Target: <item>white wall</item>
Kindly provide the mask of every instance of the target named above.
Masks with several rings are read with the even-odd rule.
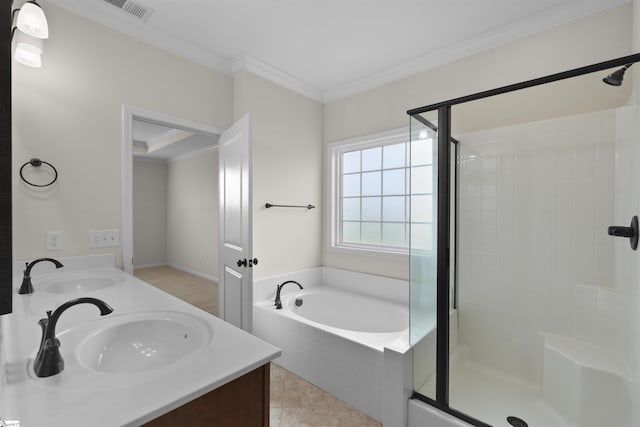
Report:
[[[459,342],[469,347],[470,356],[474,361],[534,383],[540,383],[542,364],[542,332],[577,338],[610,349],[616,337],[609,331],[613,324],[589,321],[593,316],[586,316],[591,294],[613,288],[613,239],[605,232],[613,220],[614,144],[616,137],[616,110],[601,112],[476,132],[460,135],[459,233],[458,280]]]
[[[64,256],[114,252],[114,249],[88,249],[89,229],[121,229],[122,215],[121,171],[122,155],[122,105],[126,104],[222,128],[228,127],[232,121],[233,88],[232,79],[75,15],[47,2],[44,6],[52,34],[46,41],[42,69],[33,69],[13,62],[13,164],[16,171],[28,158],[39,157],[55,165],[59,173],[58,184],[48,192],[38,192],[24,187],[15,173],[13,180],[13,256],[18,259],[28,259],[47,255]],[[53,253],[44,253],[46,230],[64,230],[64,250]],[[121,264],[121,248],[115,248],[117,263]]]
[[[323,120],[322,105],[318,103],[248,72],[242,72],[234,76],[234,118],[238,119],[246,113],[251,113],[253,124],[253,255],[261,262],[254,270],[254,280],[321,265],[322,165],[322,126]],[[317,209],[264,208],[266,202],[274,204],[315,205]]]
[[[218,278],[219,203],[218,198],[218,154],[216,150],[198,156],[170,162],[168,166],[167,191],[167,247],[166,251],[168,265],[214,279]]]
[[[133,264],[135,268],[143,266],[162,265],[167,262],[166,246],[167,242],[167,165],[163,163],[152,162],[133,158],[133,176],[132,180],[133,198],[133,239],[134,243]]]
[[[611,313],[617,315],[619,324],[624,326],[623,330],[617,332],[616,337],[622,340],[624,350],[624,360],[628,365],[634,380],[630,385],[633,405],[633,418],[632,425],[640,425],[640,342],[640,251],[630,251],[627,239],[619,239],[614,244],[615,262],[615,284],[618,297],[615,301],[616,305],[611,307]],[[629,105],[619,121],[620,137],[616,139],[615,214],[615,224],[627,225],[632,215],[640,215],[640,157],[640,131],[637,126],[640,121],[640,69],[635,66],[629,70],[635,88]],[[633,34],[632,41],[634,53],[640,51],[640,0],[633,0]]]
[[[629,54],[631,50],[631,5],[624,5],[501,46],[339,101],[330,103],[325,106],[324,134],[326,143],[347,138],[406,126],[409,120],[405,112],[409,109],[557,72]],[[323,265],[401,278],[408,278],[407,260],[394,261],[378,257],[360,257],[331,253],[324,250]],[[572,101],[574,107],[583,101],[575,95],[583,93],[580,88],[573,88],[565,97],[560,93],[557,98]]]

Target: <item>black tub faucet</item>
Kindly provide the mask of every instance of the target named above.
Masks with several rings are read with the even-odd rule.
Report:
[[[52,258],[42,258],[32,261],[31,263],[25,262],[26,268],[23,273],[23,280],[20,288],[18,292],[20,294],[29,294],[34,292],[33,286],[32,286],[30,274],[32,269],[34,265],[40,262],[47,261],[51,262],[58,268],[64,267],[62,266],[64,265],[57,260]]]
[[[292,280],[288,280],[290,281],[286,281],[281,284],[277,286],[277,290],[275,299],[275,303],[276,309],[282,309],[282,305],[280,296],[281,292],[281,290],[284,286],[285,285],[289,283],[293,283],[297,285],[301,290],[304,287],[297,282]]]
[[[82,297],[65,302],[53,312],[47,310],[47,318],[40,319],[38,323],[42,329],[42,336],[39,349],[34,362],[34,372],[39,377],[48,377],[60,373],[64,368],[64,361],[59,351],[60,342],[55,335],[55,330],[56,324],[60,316],[64,311],[73,306],[78,304],[87,303],[94,304],[99,308],[101,317],[114,311],[108,304],[101,300],[89,297]]]

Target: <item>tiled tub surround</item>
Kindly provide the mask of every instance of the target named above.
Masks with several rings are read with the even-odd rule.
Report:
[[[387,390],[385,376],[385,347],[401,348],[396,354],[408,351],[408,285],[406,281],[324,267],[312,269],[259,281],[254,285],[264,297],[266,288],[273,289],[285,280],[297,280],[306,288],[301,292],[297,287],[283,288],[283,310],[276,310],[273,303],[274,291],[264,300],[254,304],[254,333],[282,349],[282,356],[275,360],[278,364],[334,395],[379,421],[383,421],[383,411]],[[363,319],[370,317],[373,321],[385,317],[384,306],[396,317],[399,310],[405,318],[405,329],[376,333],[342,329],[337,323],[331,322],[332,326],[302,317],[293,310],[295,297],[301,295],[307,300],[323,293],[331,299],[335,299],[335,303],[324,308],[328,317],[337,310],[342,310],[333,319],[341,317],[346,309]],[[370,302],[375,311],[365,312]],[[339,300],[342,297],[346,298],[344,307]],[[387,297],[386,301],[380,297]]]
[[[54,273],[46,263],[38,264],[31,273],[35,292],[29,295],[14,294],[13,313],[2,318],[2,343],[3,361],[0,393],[0,415],[5,419],[20,420],[24,426],[81,426],[110,427],[115,425],[130,426],[139,425],[168,412],[263,365],[279,355],[279,350],[272,345],[244,332],[113,267],[113,256],[59,259],[66,266]],[[201,348],[180,362],[162,368],[128,374],[111,374],[83,369],[82,378],[70,374],[82,369],[65,343],[64,334],[61,338],[61,354],[65,359],[65,370],[59,374],[48,378],[36,378],[29,372],[30,362],[38,347],[41,335],[38,320],[64,302],[81,296],[88,296],[102,299],[114,308],[114,313],[101,318],[95,307],[85,304],[72,307],[60,317],[56,330],[58,337],[70,328],[85,327],[92,322],[129,313],[164,310],[184,313],[211,327],[213,337]],[[116,284],[99,290],[80,293],[52,293],[45,290],[46,285],[62,278],[96,274],[105,277],[113,277]],[[13,288],[19,289],[24,263],[17,263]]]
[[[629,111],[618,109],[477,132],[460,136],[459,254],[458,299],[460,344],[472,365],[504,375],[537,390],[537,402],[543,402],[563,419],[556,425],[602,425],[597,408],[608,408],[608,424],[623,426],[630,425],[629,388],[630,344],[630,301],[614,271],[618,241],[606,234],[607,226],[617,224],[614,215],[616,192],[616,148],[629,125],[620,127]],[[475,412],[452,391],[451,402],[463,411]],[[595,384],[593,378],[600,378],[607,388],[586,387],[587,383]],[[617,222],[628,223],[629,217]],[[553,385],[564,384],[562,390]],[[587,414],[588,423],[580,414]]]

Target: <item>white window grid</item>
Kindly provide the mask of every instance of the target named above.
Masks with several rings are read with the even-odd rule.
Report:
[[[412,196],[433,196],[433,190],[422,193],[411,193],[410,182],[410,176],[411,172],[409,130],[405,128],[355,140],[341,142],[330,144],[328,160],[331,166],[330,186],[331,224],[330,249],[337,250],[376,252],[407,254],[409,250],[411,224],[421,224],[433,226],[433,220],[427,221],[420,221],[412,220],[410,216],[410,204]],[[362,158],[360,158],[360,171],[343,173],[343,154],[353,152],[359,152],[362,157],[362,151],[377,147],[381,148],[380,168],[362,170]],[[343,228],[344,224],[359,224],[361,237],[363,224],[379,226],[380,243],[349,241],[343,238]],[[384,146],[403,144],[405,160],[403,166],[384,168]],[[384,193],[384,172],[403,171],[404,193]],[[384,198],[403,197],[403,219],[393,220],[385,219],[384,212]],[[374,195],[362,194],[362,176],[369,173],[379,173],[379,182],[380,193]],[[402,244],[385,244],[385,224],[391,224],[402,225]],[[360,186],[360,194],[343,196],[343,179],[344,175],[359,176]],[[359,199],[359,206],[360,212],[359,219],[344,218],[343,199]],[[366,219],[363,200],[379,199],[379,207],[380,215],[378,220]],[[429,163],[413,167],[424,167],[432,170],[433,164]]]

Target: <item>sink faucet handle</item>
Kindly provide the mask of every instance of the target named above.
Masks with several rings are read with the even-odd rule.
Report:
[[[49,318],[50,320],[52,313],[52,311],[51,310],[47,310],[46,312],[48,320]]]

